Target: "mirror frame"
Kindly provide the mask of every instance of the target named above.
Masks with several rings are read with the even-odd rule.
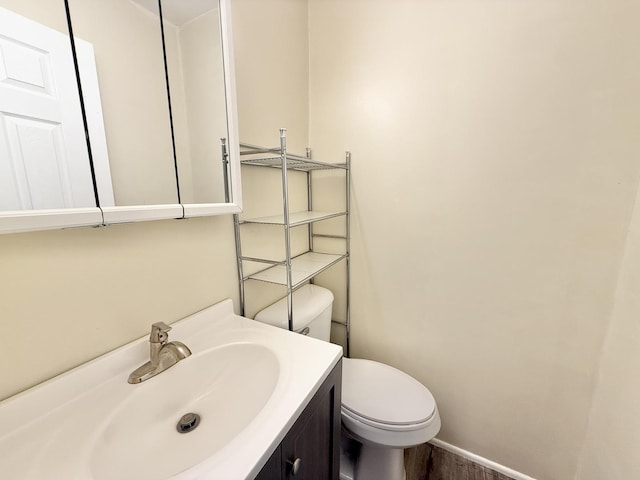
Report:
[[[149,205],[33,210],[0,212],[0,233],[15,233],[66,228],[107,226],[113,224],[155,220],[177,219],[233,214],[242,212],[242,197],[240,171],[239,142],[235,77],[233,53],[231,23],[230,0],[218,0],[219,6],[222,41],[222,54],[224,66],[225,97],[227,124],[228,166],[230,199],[229,203]],[[220,159],[220,168],[222,168],[222,159]]]

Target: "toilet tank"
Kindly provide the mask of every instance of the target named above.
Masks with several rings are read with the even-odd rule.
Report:
[[[330,337],[332,306],[334,298],[330,290],[316,285],[306,284],[293,293],[293,315],[294,331],[304,333],[305,329],[309,328],[307,335],[328,342]],[[282,328],[288,329],[287,297],[285,297],[256,314],[255,320]]]

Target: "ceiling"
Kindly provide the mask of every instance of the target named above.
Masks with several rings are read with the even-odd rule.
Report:
[[[183,25],[193,19],[213,9],[217,8],[218,0],[162,0],[162,7],[163,19],[177,26]],[[153,13],[158,16],[158,0],[131,0],[132,2]]]

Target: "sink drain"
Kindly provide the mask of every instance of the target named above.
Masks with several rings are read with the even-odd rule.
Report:
[[[180,433],[187,433],[195,429],[200,423],[201,419],[199,415],[195,413],[187,413],[181,417],[176,426],[177,431]]]

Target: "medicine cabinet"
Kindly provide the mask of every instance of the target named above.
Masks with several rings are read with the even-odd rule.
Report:
[[[241,211],[241,192],[237,119],[229,0],[62,0],[50,3],[37,0],[0,0],[0,195],[0,233],[6,233],[164,219],[230,214]],[[220,162],[220,138],[226,144],[225,162]]]

